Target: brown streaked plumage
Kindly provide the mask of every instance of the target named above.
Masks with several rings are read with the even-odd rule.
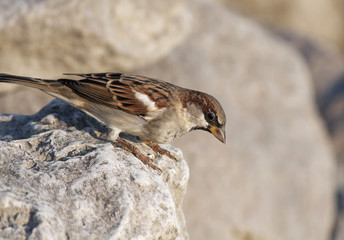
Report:
[[[174,85],[165,82],[157,87],[158,80],[140,76],[116,73],[99,73],[95,74],[65,74],[68,75],[73,75],[83,77],[81,80],[59,79],[58,81],[69,87],[77,94],[91,101],[103,104],[107,106],[121,109],[129,113],[144,115],[147,113],[147,107],[135,97],[135,91],[146,95],[154,102],[158,108],[168,107],[169,105],[168,97],[170,94],[169,88]]]
[[[25,77],[0,73],[0,82],[5,82],[18,84],[39,89],[68,103],[104,123],[111,131],[109,140],[120,142],[125,149],[132,152],[144,162],[155,169],[158,169],[153,163],[126,141],[117,137],[122,132],[137,136],[140,140],[144,141],[156,151],[165,155],[172,156],[165,150],[158,150],[158,143],[168,143],[192,130],[199,129],[209,131],[220,141],[225,142],[225,130],[226,116],[220,104],[214,97],[201,92],[179,87],[170,83],[155,79],[132,74],[112,73],[68,74],[79,78],[78,80],[64,78],[53,80]]]

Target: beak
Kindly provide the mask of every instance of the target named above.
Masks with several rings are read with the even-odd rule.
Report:
[[[212,134],[220,141],[223,143],[227,142],[226,141],[226,137],[225,130],[224,126],[220,127],[220,128],[215,126],[211,126],[209,129]]]

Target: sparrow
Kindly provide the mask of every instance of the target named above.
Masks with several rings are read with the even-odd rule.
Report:
[[[193,130],[204,130],[210,132],[220,141],[225,143],[226,139],[225,130],[226,116],[220,103],[212,96],[202,92],[184,88],[157,79],[131,74],[107,72],[103,73],[75,74],[71,73],[63,74],[67,76],[72,76],[77,79],[62,78],[55,80],[26,77],[0,73],[0,82],[19,84],[41,90],[71,105],[103,123],[109,130],[108,138],[113,144],[117,142],[126,150],[132,153],[145,164],[157,170],[161,171],[157,166],[153,164],[151,159],[143,154],[133,144],[118,136],[121,132],[135,136],[155,151],[176,160],[176,158],[157,144],[168,143]]]

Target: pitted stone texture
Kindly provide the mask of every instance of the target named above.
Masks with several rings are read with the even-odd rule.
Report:
[[[0,115],[0,191],[0,199],[1,227],[0,236],[9,239],[67,239],[181,239],[188,239],[184,217],[182,210],[182,203],[188,179],[188,169],[180,151],[169,145],[163,145],[177,156],[179,162],[163,157],[154,161],[163,170],[162,174],[149,168],[131,154],[118,148],[114,148],[112,144],[98,138],[104,129],[94,120],[70,106],[59,101],[55,100],[33,116],[11,115]]]

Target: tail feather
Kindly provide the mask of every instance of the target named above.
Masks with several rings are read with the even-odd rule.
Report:
[[[57,83],[59,83],[58,82],[54,80],[50,80],[44,79],[35,78],[20,76],[12,75],[4,73],[0,73],[0,82],[11,83],[25,86],[39,89],[43,91],[50,92],[54,92],[52,88],[51,89],[50,84]]]

